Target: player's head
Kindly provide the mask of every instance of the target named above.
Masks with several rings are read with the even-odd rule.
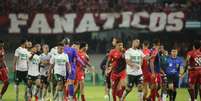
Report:
[[[31,49],[31,53],[35,53],[33,54],[37,53],[37,48],[36,47],[32,47]]]
[[[4,47],[4,43],[3,40],[0,40],[0,48],[3,48]]]
[[[74,41],[71,47],[76,49],[78,51],[80,48],[80,42],[78,41],[75,42]]]
[[[173,57],[177,57],[178,51],[176,48],[172,48],[174,49],[171,49],[171,56]]]
[[[88,44],[86,42],[82,42],[81,44],[80,42],[80,50],[85,51],[89,50],[88,49]]]
[[[39,44],[35,44],[35,48],[36,47],[38,52],[41,51],[41,45]]]
[[[153,48],[159,49],[160,47],[160,40],[154,40],[153,43]]]
[[[112,46],[115,46],[118,39],[117,37],[112,37]]]
[[[48,53],[49,51],[49,46],[47,44],[43,44],[42,49],[42,50],[44,53]]]
[[[23,38],[23,39],[20,40],[20,46],[26,48],[27,47],[27,43],[28,41],[27,40]]]
[[[116,41],[115,49],[117,49],[121,51],[123,50],[123,41],[119,39],[119,40]]]
[[[26,42],[26,47],[27,49],[31,49],[33,46],[32,42],[29,40]]]
[[[60,43],[57,44],[57,49],[59,54],[63,53],[64,49],[64,44],[60,42]]]
[[[149,46],[149,42],[147,41],[148,40],[144,41],[142,45],[143,49],[146,48],[150,47]]]
[[[140,44],[140,40],[138,38],[134,38],[136,39],[133,39],[132,43],[132,47],[135,48],[139,48]]]
[[[63,44],[66,45],[70,45],[70,39],[67,37],[65,37],[62,41]]]

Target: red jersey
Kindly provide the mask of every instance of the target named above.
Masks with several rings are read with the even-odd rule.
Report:
[[[190,58],[189,63],[190,67],[201,67],[201,49],[196,49],[198,50],[193,50],[188,52],[187,55],[191,57]]]
[[[145,74],[149,72],[150,72],[149,69],[149,61],[145,59],[143,59],[142,68],[143,74]],[[145,56],[150,56],[151,52],[150,49],[143,49],[143,52]]]
[[[112,67],[112,71],[120,73],[121,71],[125,70],[126,66],[125,58],[124,57],[122,52],[118,50],[114,49],[112,49],[109,54],[108,57],[111,62],[113,69]]]
[[[78,57],[83,61],[85,62],[88,61],[88,55],[84,52],[78,51],[77,54],[78,52]],[[77,64],[77,69],[78,71],[82,71],[83,69],[83,64],[79,62]]]

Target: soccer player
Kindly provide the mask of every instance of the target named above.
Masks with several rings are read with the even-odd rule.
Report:
[[[155,101],[155,97],[157,96],[159,101],[161,101],[161,98],[158,92],[158,91],[160,87],[162,82],[161,83],[161,78],[160,71],[161,73],[160,64],[160,57],[159,52],[160,42],[158,42],[157,40],[153,42],[153,48],[151,50],[150,66],[151,74],[151,92],[150,96],[152,101]]]
[[[167,58],[169,57],[168,52],[169,51],[166,51],[163,45],[161,45],[159,50],[160,58],[160,66],[162,70],[161,71],[161,77],[162,81],[161,90],[161,95],[162,101],[166,101],[167,95],[168,82],[167,79],[165,72],[164,74],[165,69],[167,66]]]
[[[148,100],[150,95],[149,94],[150,88],[149,90],[149,85],[151,81],[151,73],[149,67],[149,60],[151,52],[149,48],[149,42],[148,41],[144,41],[142,45],[143,50],[142,48],[142,50],[145,56],[145,58],[143,58],[142,68],[143,76],[143,81],[144,93],[143,91],[144,96],[144,98],[143,96],[144,101],[147,101]]]
[[[184,64],[182,60],[182,59],[177,56],[178,52],[176,48],[175,50],[174,47],[171,51],[171,56],[167,58],[167,66],[163,69],[165,69],[165,71],[167,78],[168,83],[168,87],[169,101],[175,101],[177,93],[176,88],[177,88],[179,83],[179,79],[183,74],[184,71],[183,70]]]
[[[50,61],[50,65],[51,64],[48,72],[49,76],[48,74],[48,79],[52,78],[51,77],[52,69],[54,70],[54,77],[56,81],[57,85],[56,86],[56,90],[54,96],[54,100],[55,100],[59,99],[57,100],[62,101],[64,100],[63,96],[64,97],[63,95],[64,83],[66,76],[67,72],[66,74],[67,71],[70,75],[72,71],[71,66],[69,62],[69,60],[68,55],[64,53],[64,47],[63,43],[59,43],[57,46],[58,52],[59,53],[51,57]]]
[[[3,83],[3,86],[0,92],[0,101],[1,101],[3,96],[7,89],[9,84],[8,73],[8,67],[6,66],[5,57],[4,43],[1,39],[0,42],[0,81],[4,82]]]
[[[70,101],[74,100],[73,99],[74,93],[74,83],[76,76],[76,67],[77,53],[75,49],[75,48],[70,47],[70,40],[69,38],[65,38],[61,41],[64,43],[64,53],[68,55],[69,59],[69,62],[71,66],[71,71],[70,75],[67,71],[66,77],[67,81],[67,88],[65,88],[69,90],[68,91]]]
[[[86,64],[84,66],[82,63],[78,62],[77,65],[77,78],[80,89],[81,97],[81,101],[86,101],[85,97],[84,88],[85,82],[84,84],[85,76],[85,67],[88,67],[90,71],[93,71],[93,67],[92,66],[89,62],[89,56],[87,55],[88,45],[88,44],[84,42],[80,44],[80,50],[78,51],[78,55],[81,60]]]
[[[13,68],[15,76],[15,81],[16,97],[16,101],[19,101],[18,96],[19,98],[18,94],[19,96],[19,83],[23,80],[26,85],[27,85],[27,81],[28,67],[28,57],[29,53],[27,49],[26,50],[27,40],[22,39],[20,43],[20,45],[15,51],[14,58],[13,62],[14,62]]]
[[[143,78],[141,64],[142,66],[143,59],[145,56],[141,50],[139,48],[140,44],[140,40],[138,39],[133,39],[132,43],[132,47],[128,49],[125,53],[126,62],[127,66],[126,71],[127,69],[127,79],[128,79],[127,83],[127,87],[121,99],[121,101],[123,101],[126,97],[132,90],[132,89],[135,84],[138,88],[138,95],[139,101],[143,101],[143,88],[142,86]]]
[[[38,101],[38,94],[40,87],[41,83],[40,85],[40,75],[39,68],[40,60],[40,56],[35,53],[37,53],[37,49],[38,48],[35,47],[31,48],[30,54],[28,56],[28,93],[27,91],[28,95],[28,101],[31,101],[32,96],[34,96],[36,100],[37,101]],[[33,89],[33,93],[32,91]],[[34,84],[36,85],[33,85]]]
[[[116,37],[113,37],[112,40],[112,46],[110,50],[109,49],[108,52],[105,57],[104,59],[106,59],[102,61],[101,65],[105,67],[103,67],[103,72],[105,76],[105,94],[104,98],[109,100],[110,101],[111,99],[111,78],[110,80],[111,75],[111,71],[107,69],[110,69],[106,67],[110,66],[109,65],[109,63],[108,56],[111,49],[114,49],[116,44],[117,40],[120,40]]]
[[[46,44],[45,43],[42,47],[43,52],[40,56],[41,63],[40,64],[40,69],[41,83],[41,90],[42,94],[41,95],[42,101],[45,101],[45,97],[47,92],[47,89],[49,84],[47,79],[48,77],[48,75],[47,75],[49,67],[50,61],[51,56],[49,52],[49,46]]]
[[[109,57],[109,63],[111,63],[111,64],[108,70],[111,70],[111,77],[112,91],[113,101],[117,101],[116,96],[118,96],[120,100],[123,94],[124,89],[125,91],[125,87],[126,71],[126,62],[124,54],[123,42],[121,40],[117,40],[116,44],[114,49],[111,50],[108,57]]]
[[[201,80],[200,77],[201,79],[201,71],[200,73],[201,69],[201,47],[200,47],[201,45],[199,41],[196,41],[194,44],[195,50],[192,50],[187,53],[187,64],[189,68],[188,67],[189,75],[189,81],[188,79],[189,85],[189,92],[191,97],[191,101],[195,101],[195,89],[194,89],[196,84],[200,84]],[[201,89],[200,90],[201,92]]]

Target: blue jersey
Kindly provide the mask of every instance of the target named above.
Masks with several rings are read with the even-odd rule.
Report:
[[[184,65],[182,59],[178,57],[174,58],[170,57],[168,57],[167,62],[167,66],[165,70],[165,73],[168,75],[179,75],[180,69],[181,67],[182,69]]]
[[[68,55],[69,59],[69,63],[71,64],[72,68],[75,68],[76,61],[77,55],[77,53],[75,49],[67,46],[65,46],[64,49],[64,53]]]

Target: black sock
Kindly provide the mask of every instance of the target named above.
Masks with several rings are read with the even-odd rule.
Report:
[[[172,90],[168,90],[169,100],[170,101],[172,101],[173,95],[173,94]]]
[[[176,91],[173,91],[173,101],[175,101],[177,93]]]

